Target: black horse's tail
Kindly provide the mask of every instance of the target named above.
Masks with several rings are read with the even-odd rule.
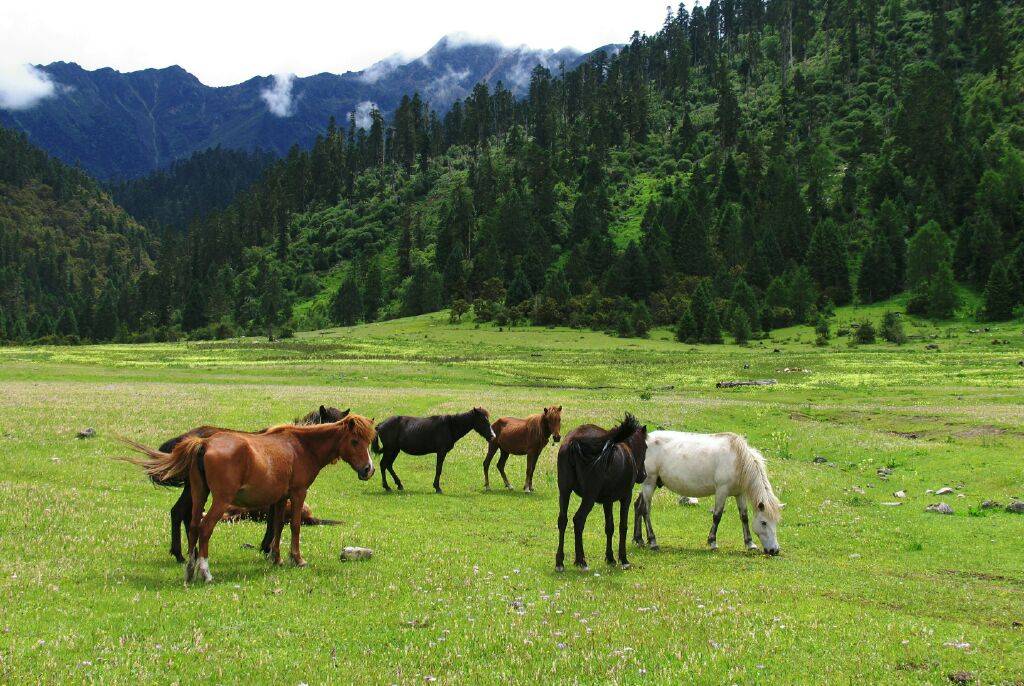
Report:
[[[382,449],[379,438],[379,432],[375,433],[371,448],[372,452],[378,455],[382,453]]]

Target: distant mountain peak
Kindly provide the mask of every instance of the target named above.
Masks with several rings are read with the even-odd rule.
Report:
[[[324,73],[303,77],[288,75],[254,76],[239,84],[211,88],[179,65],[122,72],[109,68],[88,70],[73,62],[56,62],[36,68],[53,84],[51,95],[17,111],[0,109],[0,125],[23,130],[33,143],[70,164],[79,164],[100,179],[123,179],[141,176],[213,146],[245,150],[269,150],[283,156],[295,143],[306,148],[325,129],[329,119],[343,120],[354,111],[361,126],[367,119],[366,113],[376,106],[387,115],[395,109],[403,96],[419,92],[431,107],[444,113],[455,100],[466,97],[477,83],[502,84],[518,96],[526,92],[533,69],[539,64],[555,71],[563,62],[568,70],[585,57],[577,49],[536,49],[525,45],[509,46],[493,39],[456,32],[445,35],[419,57],[397,54],[384,58],[364,70],[340,74]]]

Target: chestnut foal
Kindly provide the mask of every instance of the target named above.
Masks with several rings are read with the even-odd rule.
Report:
[[[308,488],[323,468],[343,458],[357,473],[362,481],[369,479],[375,471],[368,451],[375,434],[372,420],[352,414],[338,422],[308,426],[283,425],[271,428],[258,435],[224,430],[206,438],[186,437],[168,454],[122,439],[148,458],[121,458],[143,467],[149,476],[163,481],[187,472],[192,491],[192,519],[188,539],[189,558],[185,571],[185,582],[190,582],[197,571],[206,583],[213,580],[209,567],[209,541],[214,528],[230,505],[252,508],[273,508],[275,530],[270,555],[274,564],[280,564],[280,542],[286,501],[291,498],[291,559],[299,566],[306,565],[299,548],[303,506]],[[203,510],[210,492],[214,495],[211,507],[204,515]]]
[[[509,454],[527,456],[526,473],[524,491],[533,493],[533,474],[540,454],[550,437],[556,445],[561,439],[560,431],[562,405],[546,407],[541,413],[531,415],[524,419],[512,417],[501,417],[491,425],[495,436],[489,442],[488,449],[483,465],[486,489],[490,489],[489,480],[489,467],[494,454],[500,450],[500,456],[496,466],[508,490],[512,488],[504,470]]]

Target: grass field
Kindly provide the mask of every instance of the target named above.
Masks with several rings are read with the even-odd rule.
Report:
[[[564,329],[511,331],[447,325],[442,315],[308,334],[275,344],[253,340],[162,345],[0,349],[0,682],[360,683],[946,683],[955,672],[981,683],[1022,683],[1024,674],[1024,516],[977,508],[983,500],[1023,497],[1024,339],[1020,322],[972,334],[967,323],[944,327],[912,322],[909,344],[849,347],[844,339],[816,349],[809,328],[788,329],[750,346],[681,346],[661,331],[645,342]],[[653,427],[742,432],[767,455],[775,489],[785,503],[778,558],[744,552],[733,503],[722,521],[717,554],[705,550],[711,500],[689,509],[659,490],[652,510],[661,552],[630,548],[632,570],[605,568],[601,516],[592,514],[585,537],[592,572],[554,572],[557,502],[553,449],[542,454],[533,495],[481,488],[484,442],[471,433],[448,456],[441,497],[432,492],[433,459],[400,456],[395,466],[408,490],[385,495],[377,477],[364,484],[344,464],[324,471],[308,497],[316,515],[342,520],[342,526],[303,529],[306,568],[272,567],[246,544],[259,544],[261,524],[219,525],[210,544],[214,585],[183,588],[181,569],[167,553],[168,510],[177,493],[149,486],[137,469],[108,459],[125,451],[113,438],[118,432],[154,444],[203,422],[253,429],[302,415],[323,402],[371,416],[449,412],[484,404],[494,416],[527,414],[553,402],[564,404],[563,434],[580,422],[614,423],[628,409]],[[774,387],[715,390],[717,379],[778,378]],[[373,547],[369,562],[342,562],[337,555],[345,544]],[[954,507],[953,517],[924,512],[925,505],[942,500]],[[511,458],[509,476],[521,488],[524,458]],[[75,431],[95,426],[97,439],[75,440]],[[945,498],[924,493],[944,485],[957,490]],[[887,506],[900,488],[909,494],[901,506]],[[848,309],[838,317],[847,321],[867,313]],[[883,465],[894,470],[885,481],[876,474]]]

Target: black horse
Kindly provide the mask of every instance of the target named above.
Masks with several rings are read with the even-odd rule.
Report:
[[[186,476],[182,478],[177,478],[164,481],[152,480],[159,486],[183,488],[182,493],[170,510],[171,528],[171,543],[170,552],[180,563],[185,561],[181,551],[181,528],[183,523],[186,527],[190,521],[192,504],[190,484]],[[299,425],[313,425],[339,421],[348,415],[350,410],[342,411],[336,408],[321,405],[318,409],[295,421]],[[193,436],[201,438],[206,438],[224,429],[220,427],[208,426],[201,426],[167,441],[158,448],[162,452],[170,453],[178,443],[187,437]],[[271,542],[273,538],[272,518],[264,516],[267,521],[266,532],[260,548],[265,553],[269,552]],[[263,433],[265,429],[252,433]]]
[[[376,437],[371,448],[375,454],[383,454],[380,464],[383,489],[390,492],[386,475],[389,471],[399,490],[403,490],[403,486],[392,466],[400,451],[413,455],[425,455],[436,452],[436,472],[433,485],[436,492],[441,494],[440,479],[445,457],[455,444],[471,430],[475,431],[488,442],[494,438],[487,409],[479,407],[460,414],[437,415],[426,417],[392,416],[378,424]]]
[[[568,506],[572,492],[580,496],[581,504],[573,518],[575,541],[575,565],[584,570],[588,569],[583,547],[583,532],[587,517],[596,502],[604,505],[607,563],[615,565],[615,559],[612,552],[612,537],[614,533],[613,504],[618,501],[620,508],[618,559],[623,569],[631,567],[626,555],[626,540],[629,508],[634,484],[643,483],[646,479],[645,464],[647,428],[640,425],[634,416],[627,413],[623,422],[611,431],[594,425],[583,425],[573,430],[566,438],[558,454],[559,515],[558,519],[559,541],[556,557],[556,571],[564,571],[564,542]]]

